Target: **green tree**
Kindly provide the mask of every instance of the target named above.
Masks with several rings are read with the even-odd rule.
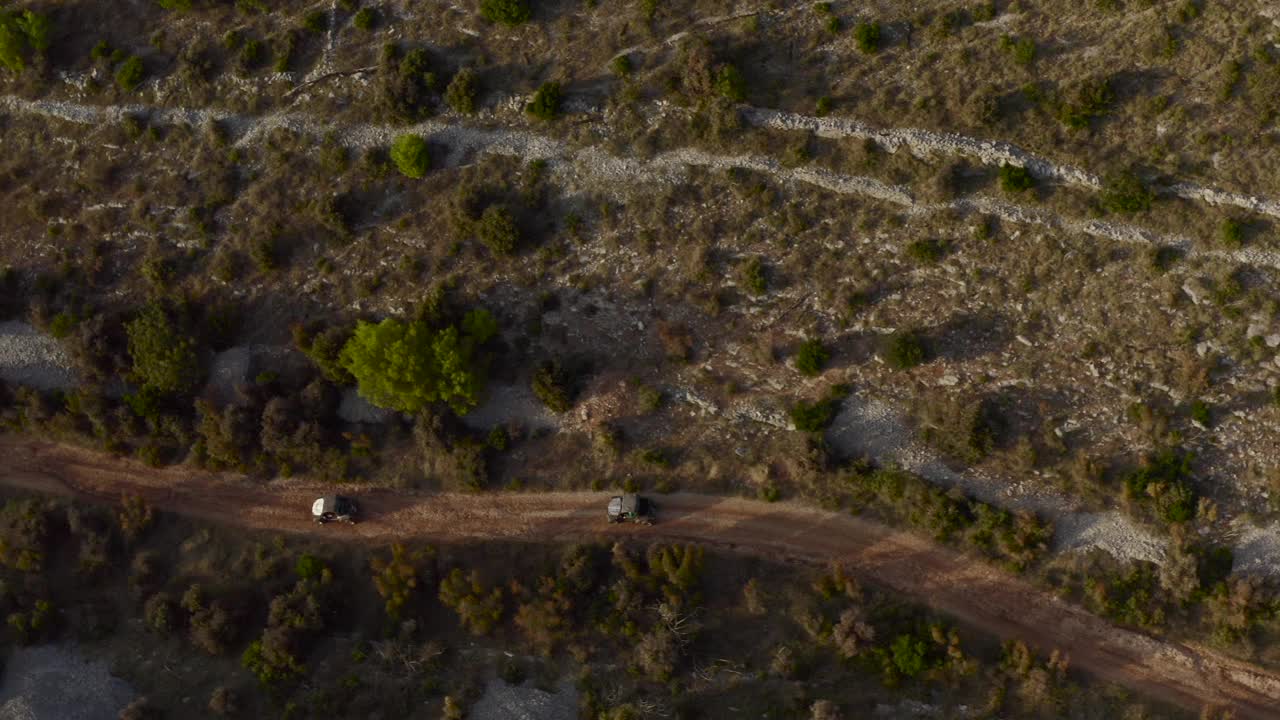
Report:
[[[405,134],[397,137],[391,146],[391,158],[402,174],[411,178],[422,178],[428,170],[430,165],[429,153],[426,140],[419,135],[411,134]]]
[[[51,24],[47,17],[28,10],[10,12],[0,11],[0,63],[13,72],[20,72],[25,68],[27,51],[32,50],[38,53],[44,53],[50,47],[50,38]]]
[[[199,367],[194,340],[179,330],[163,307],[153,303],[145,308],[136,318],[126,325],[129,353],[133,363],[133,378],[145,387],[165,393],[180,393],[192,389],[199,380]]]
[[[26,44],[33,50],[40,53],[47,51],[50,46],[50,39],[51,23],[47,17],[25,9],[21,14],[16,16],[15,21],[25,38]]]
[[[476,405],[483,387],[483,372],[477,354],[478,347],[492,337],[496,327],[485,310],[475,310],[463,322],[463,330],[453,327],[434,330],[424,321],[401,322],[390,318],[376,324],[361,321],[340,354],[340,364],[357,379],[360,395],[376,405],[413,414],[432,402],[445,402],[458,414],[464,414]]]

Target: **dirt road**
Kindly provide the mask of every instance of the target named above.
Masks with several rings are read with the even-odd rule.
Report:
[[[383,489],[357,489],[366,520],[355,527],[317,527],[308,520],[309,501],[329,488],[304,481],[251,482],[241,477],[171,468],[159,470],[83,450],[6,436],[0,438],[0,482],[10,487],[112,503],[124,493],[140,494],[159,509],[252,527],[298,533],[321,533],[330,539],[384,542],[399,538],[420,538],[443,542],[503,538],[557,542],[629,535],[664,541],[691,541],[770,558],[843,563],[874,584],[889,588],[998,637],[1024,639],[1044,653],[1057,648],[1069,654],[1073,666],[1152,696],[1197,709],[1207,704],[1233,705],[1239,718],[1274,718],[1280,715],[1280,676],[1201,647],[1162,641],[1116,627],[1017,578],[922,538],[854,517],[795,505],[686,494],[661,496],[661,523],[649,528],[608,526],[603,519],[605,496],[597,493],[455,494],[416,494]]]

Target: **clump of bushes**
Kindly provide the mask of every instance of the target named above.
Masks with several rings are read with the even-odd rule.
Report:
[[[544,83],[540,86],[526,107],[526,112],[530,115],[541,120],[548,121],[555,119],[559,115],[563,99],[563,93],[560,83],[552,81]]]
[[[882,352],[882,357],[891,367],[901,370],[909,369],[922,364],[927,360],[928,356],[927,350],[921,336],[916,331],[901,331],[891,335],[885,343]]]
[[[1145,458],[1139,466],[1124,474],[1122,478],[1126,498],[1132,502],[1152,504],[1158,517],[1168,523],[1183,523],[1192,519],[1196,511],[1198,495],[1191,483],[1191,465],[1194,457],[1191,453],[1175,449],[1165,449]]]
[[[391,147],[390,155],[398,170],[407,177],[416,179],[424,177],[430,166],[430,160],[427,142],[423,137],[415,134],[405,134],[397,137]]]

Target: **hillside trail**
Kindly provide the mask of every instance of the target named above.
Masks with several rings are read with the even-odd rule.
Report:
[[[918,200],[908,187],[891,185],[872,177],[848,175],[817,167],[790,167],[770,156],[721,154],[694,148],[679,148],[648,158],[618,157],[597,146],[576,147],[560,139],[521,128],[483,125],[449,116],[404,126],[359,123],[339,124],[305,111],[283,111],[260,116],[243,115],[215,109],[128,105],[91,105],[59,100],[32,100],[0,95],[0,112],[60,119],[72,123],[102,127],[132,117],[144,117],[155,124],[185,124],[199,129],[217,122],[232,133],[236,147],[265,141],[277,130],[330,139],[355,150],[389,146],[399,134],[416,133],[448,149],[439,166],[460,166],[481,154],[513,157],[525,162],[545,161],[556,179],[569,186],[620,188],[635,182],[675,184],[687,180],[690,168],[754,171],[781,181],[815,186],[838,194],[860,196],[903,207],[910,215],[923,216],[944,213],[983,213],[1017,225],[1046,227],[1114,242],[1179,249],[1186,258],[1205,257],[1247,266],[1280,268],[1280,253],[1250,246],[1236,249],[1205,249],[1210,243],[1179,235],[1164,235],[1136,225],[1064,217],[1046,209],[1028,207],[978,195],[932,204]],[[1024,165],[1038,175],[1054,181],[1096,188],[1100,181],[1085,171],[1056,165],[1004,143],[914,129],[877,130],[851,119],[817,118],[747,107],[742,114],[747,123],[760,127],[813,132],[824,137],[872,138],[893,152],[902,149],[921,155],[964,155],[995,166],[1004,163]],[[1235,205],[1280,217],[1280,204],[1201,187],[1180,186],[1179,195],[1213,204]]]
[[[604,519],[605,494],[584,492],[433,494],[354,486],[346,490],[360,499],[364,521],[354,526],[316,526],[307,517],[312,498],[332,491],[332,486],[301,479],[254,482],[244,477],[173,467],[160,469],[83,450],[20,437],[0,436],[0,483],[11,488],[104,503],[115,503],[123,494],[138,494],[160,510],[253,529],[314,535],[328,541],[376,543],[415,539],[444,543],[490,540],[565,542],[619,539],[698,543],[782,562],[838,563],[865,580],[929,606],[979,630],[1003,638],[1024,640],[1043,654],[1056,649],[1067,654],[1074,666],[1102,679],[1196,710],[1206,705],[1232,706],[1238,718],[1274,718],[1280,698],[1280,675],[1197,645],[1160,639],[1121,629],[1016,577],[923,538],[856,517],[797,505],[680,493],[658,497],[659,522],[652,527],[610,526]]]

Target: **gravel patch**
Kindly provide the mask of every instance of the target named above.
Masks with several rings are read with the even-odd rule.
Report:
[[[393,411],[375,406],[364,398],[360,396],[356,388],[344,388],[337,413],[345,422],[374,424],[387,422],[393,416]]]
[[[1272,523],[1265,526],[1257,526],[1241,524],[1234,529],[1238,532],[1233,550],[1234,556],[1234,567],[1237,571],[1274,577],[1280,577],[1280,523]]]
[[[24,322],[1,322],[0,327],[0,378],[11,383],[33,387],[41,390],[70,389],[77,385],[77,376],[70,357],[58,341]]]
[[[572,682],[562,681],[554,693],[539,689],[528,684],[517,686],[510,685],[500,680],[494,680],[489,683],[483,696],[469,709],[468,717],[474,720],[575,720],[578,716],[578,694]]]
[[[126,682],[112,676],[104,661],[87,659],[73,648],[58,644],[14,649],[7,659],[0,687],[0,720],[116,720],[120,711],[131,701],[135,693]]]
[[[483,403],[462,418],[463,423],[474,429],[486,430],[500,424],[513,423],[530,430],[553,429],[559,427],[559,422],[534,395],[530,387],[525,384],[491,386],[488,390]]]

